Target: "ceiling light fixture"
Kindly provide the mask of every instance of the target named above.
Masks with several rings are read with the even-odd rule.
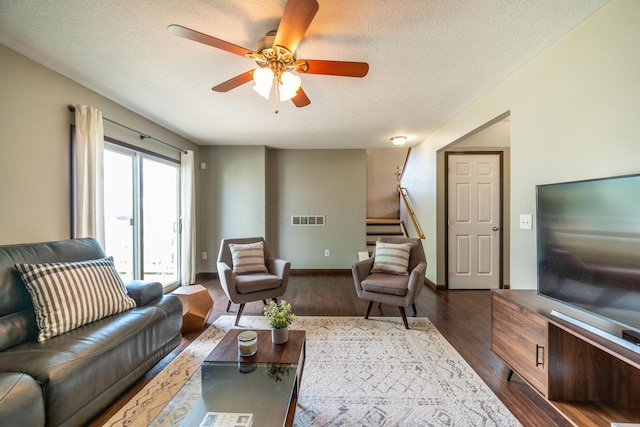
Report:
[[[395,136],[390,138],[393,144],[397,146],[400,146],[406,143],[407,137],[405,136]]]
[[[279,113],[277,102],[289,100],[295,96],[301,86],[301,78],[291,72],[296,71],[306,72],[309,64],[305,61],[296,61],[295,56],[287,49],[283,47],[273,45],[276,32],[272,30],[262,39],[258,43],[257,52],[252,52],[245,55],[246,57],[255,61],[259,67],[253,73],[253,79],[255,83],[254,90],[268,100],[272,89],[275,86],[275,101],[276,103],[275,112]]]

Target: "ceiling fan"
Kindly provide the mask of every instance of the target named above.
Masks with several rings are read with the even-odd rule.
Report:
[[[310,24],[318,10],[319,6],[316,0],[288,0],[278,29],[270,32],[257,43],[256,51],[242,47],[179,25],[173,24],[168,27],[168,31],[175,35],[211,46],[256,61],[258,68],[247,71],[213,87],[215,92],[227,92],[252,80],[256,83],[253,89],[267,99],[274,87],[276,106],[275,113],[279,112],[276,102],[290,99],[297,108],[309,105],[310,101],[301,86],[301,79],[292,72],[303,74],[317,74],[350,77],[363,77],[368,73],[369,65],[363,62],[353,62],[305,59],[297,59],[295,55],[296,50]]]

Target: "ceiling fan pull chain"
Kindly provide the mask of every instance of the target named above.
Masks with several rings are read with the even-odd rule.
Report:
[[[274,85],[275,111],[274,109],[275,114],[278,114],[279,112],[278,104],[279,96],[279,86],[276,79],[275,83],[277,83]]]

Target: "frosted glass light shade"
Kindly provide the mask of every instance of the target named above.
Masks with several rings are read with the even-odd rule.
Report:
[[[253,77],[255,84],[252,88],[259,94],[265,98],[265,99],[269,99],[271,89],[273,82],[274,75],[271,69],[267,68],[259,68],[254,70]]]
[[[392,143],[397,146],[403,145],[406,142],[407,138],[408,137],[402,136],[395,136],[391,138]]]
[[[279,87],[279,101],[285,101],[289,100],[294,96],[301,86],[301,78],[289,72],[284,72],[281,76],[282,83]]]

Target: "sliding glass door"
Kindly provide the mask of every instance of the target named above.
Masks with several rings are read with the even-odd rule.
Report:
[[[178,189],[179,169],[173,165],[143,158],[142,163],[142,176],[143,258],[143,276],[145,280],[159,281],[164,284],[172,283],[179,280],[178,270],[179,202],[179,193]]]
[[[106,144],[104,158],[105,203],[105,251],[114,257],[115,264],[123,280],[137,279],[159,281],[165,286],[176,284],[179,280],[179,246],[180,238],[179,215],[179,166],[175,163],[117,146]]]

